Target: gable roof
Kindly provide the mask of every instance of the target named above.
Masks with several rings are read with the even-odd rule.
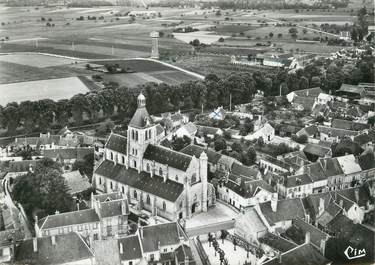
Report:
[[[360,123],[347,120],[339,119],[333,119],[331,123],[331,127],[343,129],[356,131],[360,131],[371,128],[369,124]]]
[[[254,179],[257,179],[260,173],[260,171],[254,168],[245,166],[235,162],[232,165],[231,169],[231,173],[235,175],[241,176]]]
[[[106,201],[100,203],[99,212],[100,218],[105,218],[117,216],[128,215],[129,213],[129,208],[127,199],[118,199],[120,200]],[[125,212],[123,212],[122,207],[124,204]]]
[[[122,154],[127,154],[127,138],[124,136],[118,134],[112,133],[111,133],[109,137],[105,146],[107,148],[114,151],[118,152]]]
[[[300,264],[309,265],[325,265],[330,264],[330,261],[326,259],[323,255],[321,255],[319,251],[310,244],[305,244],[298,246],[293,249],[281,254],[281,261],[277,257],[267,262],[263,263],[263,265],[302,265]]]
[[[124,165],[119,164],[115,164],[111,161],[107,160],[104,160],[95,171],[94,173],[137,189],[149,193],[166,200],[174,202],[179,198],[184,189],[183,184],[167,179],[165,182],[162,177],[155,175],[152,178],[149,173],[145,172],[138,173],[138,171],[131,168],[127,169]]]
[[[90,147],[80,147],[76,148],[72,148],[52,149],[48,149],[42,150],[42,155],[49,158],[54,159],[60,158],[65,160],[66,159],[72,159],[83,160],[86,155],[90,154],[94,154],[94,148]]]
[[[207,148],[207,149],[203,147],[196,145],[192,144],[187,146],[180,151],[181,152],[185,154],[199,158],[202,152],[204,151],[206,154],[208,158],[208,162],[213,164],[217,164],[222,155]]]
[[[301,198],[294,198],[292,199],[278,200],[276,212],[273,212],[271,206],[271,202],[265,202],[259,204],[261,211],[267,220],[271,225],[284,220],[290,220],[294,219],[298,217],[304,220],[305,216],[305,213]]]
[[[305,185],[313,183],[313,181],[309,175],[307,174],[302,174],[298,175],[290,176],[284,179],[284,186],[288,188],[295,187],[303,185]]]
[[[190,164],[192,159],[192,156],[179,152],[160,146],[149,144],[145,150],[143,158],[148,160],[157,162],[166,165],[166,164],[174,168],[184,171],[186,171]]]
[[[321,88],[319,87],[315,87],[311,88],[300,90],[293,91],[295,94],[301,97],[313,97],[313,98],[317,97],[323,92]]]
[[[175,222],[153,225],[142,227],[143,231],[143,236],[140,236],[141,240],[142,248],[144,252],[151,252],[155,251],[159,249],[159,244],[162,248],[162,246],[174,245],[179,243],[181,237],[187,240],[186,236],[179,224]]]
[[[325,156],[330,154],[331,153],[331,149],[317,144],[309,143],[307,144],[306,144],[303,150],[306,153],[314,155],[321,157],[325,157]]]
[[[142,254],[141,245],[138,235],[132,235],[122,238],[118,239],[118,246],[120,249],[120,244],[122,244],[123,253],[120,253],[120,257],[121,261],[128,260],[133,260],[140,259],[142,258]]]
[[[320,246],[321,240],[325,240],[330,236],[316,227],[310,224],[301,219],[297,218],[292,221],[292,225],[297,227],[302,230],[302,231],[304,235],[308,232],[310,233],[310,240],[312,244],[319,248]]]
[[[76,233],[68,233],[70,234],[56,235],[55,238],[56,245],[52,245],[51,237],[36,238],[37,244],[37,251],[34,253],[33,246],[33,239],[28,239],[15,246],[14,259],[17,264],[49,265],[72,263],[87,259],[95,258],[93,254],[88,246],[81,237],[81,236]]]
[[[260,242],[269,246],[272,247],[272,248],[282,252],[286,252],[296,247],[298,245],[293,242],[286,239],[275,234],[268,232],[263,237],[259,238],[259,240]]]
[[[80,224],[91,223],[100,222],[99,217],[97,213],[96,214],[95,209],[84,209],[86,210],[81,210],[77,211],[62,213],[53,215],[49,215],[43,218],[38,221],[38,225],[40,229],[48,229],[60,227]]]
[[[89,189],[90,187],[91,189],[91,185],[88,178],[80,173],[79,170],[75,170],[77,171],[73,171],[62,174],[69,189],[69,193],[72,194],[76,194]]]

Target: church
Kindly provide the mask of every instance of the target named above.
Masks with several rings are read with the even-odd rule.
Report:
[[[94,173],[93,183],[98,193],[120,192],[127,197],[131,208],[139,212],[145,211],[151,215],[157,215],[169,220],[174,221],[182,218],[189,219],[196,213],[207,211],[209,207],[215,203],[215,191],[213,185],[207,181],[208,159],[204,151],[199,157],[188,155],[162,146],[158,143],[163,139],[164,132],[159,124],[153,122],[146,108],[146,97],[141,93],[137,99],[137,109],[128,126],[127,137],[112,132],[105,146],[104,158]]]

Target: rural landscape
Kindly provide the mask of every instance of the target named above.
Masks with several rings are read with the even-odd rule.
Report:
[[[372,0],[7,0],[0,1],[0,264],[33,265],[298,265],[375,265],[375,7]]]

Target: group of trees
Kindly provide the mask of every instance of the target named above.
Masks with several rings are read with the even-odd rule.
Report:
[[[70,211],[74,209],[74,200],[68,192],[68,188],[65,183],[60,166],[59,164],[48,158],[44,158],[38,161],[38,165],[34,172],[28,172],[27,174],[20,176],[15,180],[12,193],[14,200],[22,204],[23,207],[30,220],[33,220],[36,214],[39,218],[49,214],[53,214],[57,211],[64,212]]]
[[[227,140],[223,137],[219,136],[215,138],[214,143],[214,149],[217,151],[221,151],[223,155],[227,155],[234,158],[243,163],[243,164],[248,166],[254,164],[256,161],[257,155],[255,150],[250,141],[246,141],[242,140],[240,142],[236,141],[234,141],[231,145],[231,150],[228,150]]]
[[[354,65],[345,64],[338,61],[334,63],[329,60],[318,60],[293,73],[288,73],[288,69],[279,69],[275,71],[236,72],[225,76],[219,76],[209,73],[203,81],[191,81],[175,85],[148,83],[134,88],[120,87],[116,84],[108,84],[106,89],[76,95],[70,99],[64,99],[56,102],[49,99],[34,101],[25,101],[20,103],[12,102],[0,107],[0,127],[6,128],[9,135],[15,134],[17,127],[24,130],[21,132],[29,133],[35,131],[44,131],[68,125],[81,125],[85,123],[102,121],[108,118],[127,118],[132,116],[136,108],[136,97],[142,89],[147,99],[147,107],[150,113],[155,114],[182,109],[201,109],[202,105],[206,109],[213,109],[219,106],[230,106],[230,94],[232,99],[232,105],[249,102],[258,89],[263,91],[265,96],[273,96],[278,95],[280,91],[284,95],[292,91],[320,85],[327,92],[339,89],[342,83],[355,84],[359,82],[374,82],[374,58],[370,56],[365,56]],[[247,127],[242,129],[243,133],[248,132],[252,129]]]
[[[361,41],[367,35],[368,31],[368,27],[369,23],[368,24],[367,17],[368,13],[366,7],[364,7],[360,9],[357,14],[357,20],[354,24],[351,33],[351,38],[355,41]]]

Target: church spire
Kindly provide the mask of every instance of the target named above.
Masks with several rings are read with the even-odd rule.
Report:
[[[138,108],[142,108],[146,106],[146,99],[142,92],[138,95],[137,100]]]

